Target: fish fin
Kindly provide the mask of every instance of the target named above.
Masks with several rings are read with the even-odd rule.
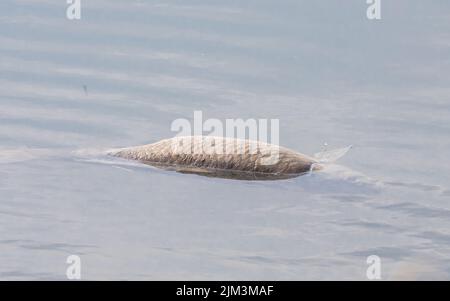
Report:
[[[345,155],[345,154],[354,146],[350,145],[349,146],[342,148],[327,151],[319,152],[313,155],[313,158],[318,161],[316,162],[323,163],[333,163]]]

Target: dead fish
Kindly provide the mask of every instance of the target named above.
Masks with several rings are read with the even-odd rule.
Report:
[[[308,156],[283,147],[258,141],[232,138],[205,136],[185,136],[167,139],[151,144],[110,151],[109,155],[131,160],[135,160],[155,167],[177,171],[183,173],[192,173],[206,176],[247,180],[267,180],[291,178],[322,168],[317,160]]]

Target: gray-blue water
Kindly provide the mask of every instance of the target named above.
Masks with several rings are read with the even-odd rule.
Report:
[[[0,2],[0,280],[47,279],[66,279],[67,255],[81,256],[82,279],[217,280],[366,280],[367,255],[380,256],[382,279],[450,279],[450,5],[449,1],[382,0],[382,20],[367,20],[365,0],[339,1],[260,0],[228,1],[131,1],[81,0],[81,20],[66,19],[66,1],[4,0]],[[321,150],[325,142],[331,148],[354,144],[354,148],[337,165],[323,172],[288,180],[256,182],[209,178],[152,169],[138,165],[121,165],[95,160],[79,160],[71,151],[140,145],[173,136],[170,125],[177,118],[192,119],[194,110],[202,110],[205,118],[278,118],[280,122],[280,144],[309,155]]]

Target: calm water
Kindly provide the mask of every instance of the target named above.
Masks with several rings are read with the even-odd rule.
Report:
[[[65,1],[3,0],[0,4],[0,279],[66,279],[67,255],[80,255],[82,262],[82,279],[311,280],[349,279],[366,280],[367,255],[380,256],[382,279],[450,279],[450,2],[442,0],[424,1],[382,1],[382,21],[368,21],[365,1],[203,1],[82,1],[82,20],[67,21]],[[337,165],[309,176],[280,181],[255,182],[208,178],[157,170],[137,164],[119,164],[100,158],[85,160],[71,153],[149,143],[175,135],[169,128],[175,118],[193,119],[193,110],[202,110],[205,118],[279,118],[281,144],[309,155],[321,150],[325,142],[331,149],[353,144],[354,148]]]

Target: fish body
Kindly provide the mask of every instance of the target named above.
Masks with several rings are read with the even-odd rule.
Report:
[[[157,167],[174,170],[185,173],[192,173],[225,178],[252,179],[270,179],[294,177],[320,167],[315,159],[289,149],[275,145],[257,141],[232,138],[205,136],[185,136],[167,139],[151,144],[121,149],[110,152],[110,155],[126,159],[139,161],[143,163]]]

